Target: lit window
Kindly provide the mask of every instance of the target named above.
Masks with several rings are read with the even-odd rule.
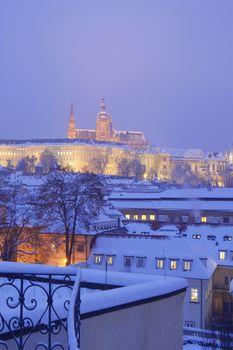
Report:
[[[101,264],[102,262],[103,256],[101,255],[95,255],[94,258],[94,263],[97,264]]]
[[[191,261],[189,260],[184,260],[183,267],[184,271],[190,271],[191,269]]]
[[[203,216],[201,218],[201,222],[204,223],[208,222],[207,221],[207,217]]]
[[[146,221],[147,220],[147,216],[144,214],[142,215],[141,216],[141,220]]]
[[[156,268],[159,269],[163,269],[164,267],[164,259],[157,259],[156,262]]]
[[[137,257],[137,259],[136,263],[137,267],[144,267],[145,265],[146,258],[144,257]]]
[[[138,220],[138,214],[134,214],[133,216],[133,220]]]
[[[125,214],[125,218],[129,220],[130,220],[130,214]]]
[[[177,268],[177,260],[171,260],[170,263],[170,269],[172,270],[176,270]]]
[[[154,221],[155,220],[155,216],[156,215],[152,214],[150,216],[150,221]]]
[[[198,289],[196,288],[191,288],[191,302],[198,302]]]
[[[220,250],[219,253],[219,260],[225,260],[226,258],[226,251],[222,250]]]
[[[114,257],[112,256],[107,256],[106,259],[107,265],[113,265],[114,259]]]

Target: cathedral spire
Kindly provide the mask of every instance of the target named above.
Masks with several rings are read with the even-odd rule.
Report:
[[[68,131],[67,137],[71,139],[73,139],[77,137],[76,131],[76,127],[75,118],[73,107],[73,101],[71,101],[70,114],[69,116]]]
[[[106,110],[105,99],[103,95],[101,99],[100,110],[105,112]]]

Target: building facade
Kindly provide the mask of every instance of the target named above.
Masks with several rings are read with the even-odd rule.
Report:
[[[73,105],[71,105],[71,109],[69,118],[68,131],[67,137],[71,139],[80,139],[101,141],[112,142],[117,142],[121,144],[125,144],[129,145],[133,147],[144,147],[148,145],[147,141],[144,136],[143,132],[139,131],[123,131],[115,130],[113,127],[112,119],[111,115],[107,112],[104,98],[102,97],[100,106],[100,110],[96,118],[96,130],[80,129],[76,129],[75,117],[73,110]]]

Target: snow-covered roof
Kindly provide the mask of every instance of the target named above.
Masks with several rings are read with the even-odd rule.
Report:
[[[181,237],[169,237],[166,239],[159,239],[155,236],[137,235],[121,235],[101,235],[97,238],[89,258],[88,263],[91,268],[101,269],[105,269],[105,264],[95,264],[94,259],[95,250],[101,249],[102,251],[109,250],[110,247],[114,247],[114,251],[116,252],[116,257],[112,266],[108,266],[109,270],[120,271],[126,271],[127,267],[125,267],[124,262],[125,255],[133,257],[132,267],[130,271],[134,273],[150,274],[155,275],[194,278],[209,279],[215,270],[216,264],[214,260],[210,257],[209,257],[205,266],[199,257],[205,253],[201,247],[196,251],[192,248],[192,242]],[[156,258],[162,258],[166,258],[165,269],[156,269]],[[183,260],[189,260],[192,259],[192,267],[190,271],[184,271],[183,266]],[[145,267],[137,267],[136,258],[146,256]],[[178,268],[175,270],[171,270],[169,261],[173,259],[178,259]],[[131,253],[129,254],[129,249]]]
[[[148,200],[157,199],[159,200],[174,199],[223,199],[225,198],[233,200],[233,188],[210,188],[212,189],[206,188],[187,188],[183,189],[168,189],[163,191],[157,192],[155,191],[150,193],[146,192],[135,192],[125,191],[121,193],[113,191],[109,197],[110,200],[121,199],[137,199],[141,200],[150,199]]]
[[[175,210],[208,211],[231,212],[233,211],[233,205],[232,201],[201,201],[197,200],[183,201],[161,201],[157,200],[139,201],[137,200],[133,201],[117,201],[111,200],[112,205],[116,208],[120,210],[125,209],[145,209],[158,210],[162,210],[167,211],[165,210],[177,211]]]

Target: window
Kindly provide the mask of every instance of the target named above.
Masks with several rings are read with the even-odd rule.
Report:
[[[191,302],[196,302],[197,304],[198,300],[198,289],[196,288],[191,288]]]
[[[146,221],[147,220],[147,216],[144,214],[142,215],[141,216],[141,220]]]
[[[107,265],[113,265],[114,261],[114,256],[106,256],[106,261]]]
[[[231,241],[232,240],[232,236],[228,235],[225,235],[223,238],[224,241]]]
[[[138,220],[138,214],[134,214],[133,216],[133,220]]]
[[[199,234],[196,234],[192,235],[192,238],[195,239],[200,239],[201,237],[201,235]]]
[[[129,220],[130,220],[130,214],[125,214],[125,218]]]
[[[224,283],[228,285],[229,283],[229,278],[230,277],[226,276],[224,278]]]
[[[229,223],[229,217],[223,217],[223,223],[225,224]]]
[[[226,251],[224,250],[220,250],[219,253],[219,260],[225,260],[226,258]]]
[[[206,216],[202,216],[201,218],[201,222],[204,223],[208,222],[207,221],[207,217]]]
[[[193,321],[185,321],[185,324],[183,324],[187,327],[194,327],[195,329],[195,322]]]
[[[136,264],[137,267],[144,267],[145,265],[146,257],[137,257]]]
[[[128,256],[124,257],[124,263],[125,267],[130,267],[132,264],[132,257],[126,257]]]
[[[164,267],[164,263],[165,259],[164,258],[162,259],[157,259],[156,262],[156,268],[159,269],[163,269]]]
[[[232,252],[231,250],[230,255],[231,260],[233,260],[233,250]]]
[[[97,264],[102,264],[103,256],[104,255],[94,255],[94,263]]]
[[[183,265],[183,266],[184,271],[190,271],[191,269],[191,262],[192,264],[191,260],[184,260]]]
[[[150,221],[154,221],[155,219],[155,215],[154,214],[150,214]]]
[[[171,260],[170,263],[170,269],[172,270],[176,270],[178,265],[177,262],[177,260]]]
[[[84,244],[82,243],[78,243],[77,246],[77,251],[80,252],[84,252]]]

